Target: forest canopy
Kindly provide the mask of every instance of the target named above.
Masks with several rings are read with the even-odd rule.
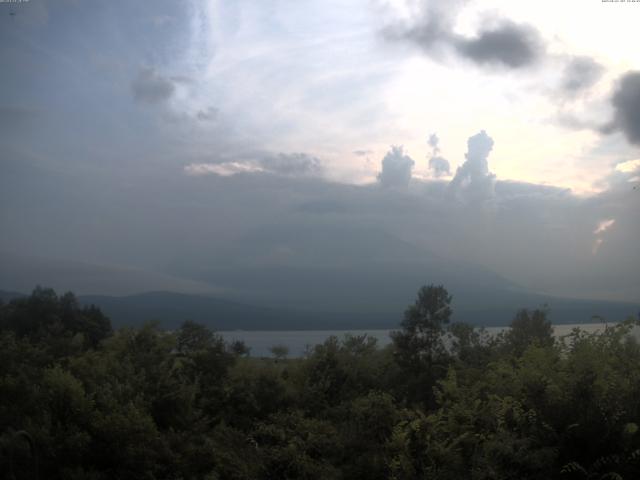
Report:
[[[273,345],[273,358],[253,358],[241,342],[229,343],[205,326],[187,320],[176,331],[164,331],[151,322],[140,328],[114,328],[97,307],[79,305],[73,294],[56,295],[51,289],[36,288],[31,295],[0,305],[0,473],[4,479],[421,479],[543,479],[640,478],[640,346],[632,331],[639,322],[632,318],[591,334],[577,329],[563,338],[555,338],[545,309],[515,312],[511,328],[495,336],[465,324],[451,323],[451,297],[443,286],[423,286],[388,347],[380,348],[373,337],[360,336],[331,337],[301,358],[290,358],[284,345]]]

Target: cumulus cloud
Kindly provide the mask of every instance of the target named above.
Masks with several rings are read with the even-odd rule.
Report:
[[[289,154],[281,153],[274,155],[269,155],[256,159],[244,159],[214,163],[193,163],[184,167],[185,174],[197,176],[212,174],[223,176],[232,176],[237,174],[266,173],[284,176],[296,177],[313,176],[319,176],[322,172],[322,165],[320,160],[313,156],[303,153],[293,153]]]
[[[457,12],[455,7],[448,10],[441,9],[438,3],[429,5],[416,23],[408,25],[396,25],[387,31],[387,37],[391,39],[407,41],[419,47],[429,55],[435,56],[442,50],[447,50],[480,66],[516,69],[528,66],[536,62],[543,50],[543,45],[537,30],[528,25],[521,25],[506,19],[501,19],[481,29],[473,36],[464,36],[454,32],[455,18]]]
[[[136,101],[144,103],[153,104],[163,103],[171,98],[174,93],[176,88],[175,83],[172,79],[163,76],[157,72],[152,68],[143,68],[133,81],[131,85],[133,96]]]
[[[386,154],[382,161],[382,169],[377,178],[382,186],[389,187],[407,187],[412,177],[412,170],[415,164],[414,160],[405,154],[402,146],[392,146],[390,151]]]
[[[445,158],[437,156],[438,157],[431,157],[429,160],[429,168],[433,176],[438,177],[446,176],[450,175],[450,164]]]
[[[440,152],[439,144],[439,140],[438,136],[434,133],[432,133],[429,137],[427,141],[429,146],[432,148],[432,153],[434,156],[439,154]]]
[[[458,168],[454,177],[449,185],[450,190],[459,198],[470,200],[486,200],[492,198],[495,192],[495,175],[490,172],[488,166],[488,156],[492,149],[494,144],[493,139],[483,130],[468,139],[468,150],[466,154],[466,161]]]
[[[604,72],[604,67],[592,58],[587,56],[576,56],[571,58],[564,68],[561,84],[561,92],[567,95],[575,95],[587,90],[595,84],[602,76]]]
[[[430,171],[434,177],[439,177],[446,176],[450,174],[450,165],[448,161],[444,158],[440,156],[439,139],[435,133],[434,133],[429,136],[428,143],[431,148],[432,146],[432,153],[428,163]]]
[[[612,103],[615,112],[611,130],[618,130],[622,131],[629,142],[633,144],[640,145],[640,71],[631,71],[623,75],[612,98]]]

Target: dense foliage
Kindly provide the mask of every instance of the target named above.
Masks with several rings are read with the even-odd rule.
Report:
[[[636,323],[631,319],[594,334],[579,331],[557,340],[543,310],[517,312],[511,329],[494,338],[465,324],[449,324],[451,298],[443,287],[423,287],[388,348],[379,348],[369,336],[330,338],[301,358],[288,358],[286,348],[274,345],[274,358],[251,358],[242,343],[229,344],[203,326],[187,321],[175,332],[162,331],[152,324],[114,331],[97,308],[79,306],[71,293],[58,297],[51,290],[36,289],[31,296],[0,306],[0,475],[6,479],[550,479],[640,479],[640,346],[630,331]]]

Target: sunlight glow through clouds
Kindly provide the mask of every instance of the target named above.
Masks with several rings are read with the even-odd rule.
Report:
[[[267,3],[260,6],[210,0],[204,3],[194,2],[190,48],[183,61],[198,85],[189,86],[190,94],[176,98],[177,107],[192,112],[213,106],[242,134],[274,152],[304,152],[322,159],[328,178],[349,183],[375,182],[381,160],[391,144],[403,145],[416,162],[416,177],[426,177],[429,148],[425,139],[430,131],[439,133],[443,153],[454,169],[463,163],[467,137],[484,128],[497,143],[488,162],[499,179],[523,181],[572,188],[575,193],[595,193],[597,182],[610,173],[614,155],[619,157],[623,152],[612,152],[608,158],[591,154],[603,138],[592,129],[608,121],[608,102],[612,86],[621,74],[640,65],[640,54],[629,36],[636,28],[640,5],[608,5],[596,0],[516,2],[501,0],[455,2],[447,7],[459,11],[454,27],[457,33],[473,36],[490,16],[532,26],[546,45],[540,62],[517,71],[483,68],[445,53],[434,60],[415,48],[394,46],[384,40],[381,29],[385,22],[416,20],[420,2],[395,0],[377,2],[390,17],[375,22],[377,9],[364,0],[347,5],[330,1],[328,5],[312,2],[289,9]],[[554,97],[563,67],[569,57],[584,55],[603,65],[606,73],[590,91],[570,100]],[[562,114],[593,127],[578,129],[561,125]],[[350,153],[356,149],[372,150],[368,165]],[[238,166],[227,166],[224,171],[238,171]]]

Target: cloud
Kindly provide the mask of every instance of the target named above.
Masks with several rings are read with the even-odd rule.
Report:
[[[614,226],[615,222],[615,219],[607,219],[599,222],[598,223],[593,233],[596,237],[594,240],[592,248],[592,254],[596,255],[604,242],[603,234]]]
[[[431,157],[429,160],[429,168],[433,175],[433,176],[438,177],[446,176],[450,175],[450,164],[445,158],[437,156],[439,157]]]
[[[292,153],[288,154],[280,153],[279,154],[265,157],[261,162],[262,166],[268,171],[278,174],[288,176],[315,176],[321,174],[322,170],[321,161],[316,157],[303,153]]]
[[[428,144],[433,150],[433,154],[434,156],[439,154],[440,153],[439,144],[439,140],[438,136],[434,133],[433,133],[429,136],[428,140]]]
[[[428,143],[432,148],[432,153],[428,163],[430,171],[435,178],[439,177],[446,176],[450,175],[450,165],[448,161],[444,158],[440,156],[439,139],[435,133],[434,133],[429,136]]]
[[[203,122],[211,121],[215,120],[218,116],[218,109],[210,106],[209,108],[199,110],[196,114],[196,118],[200,121],[205,121]]]
[[[607,220],[600,221],[597,226],[593,233],[595,235],[602,233],[603,233],[613,226],[615,223],[615,219],[605,219]]]
[[[619,172],[626,173],[633,173],[640,170],[640,159],[634,159],[636,160],[631,160],[619,163],[616,165],[615,170]]]
[[[456,271],[457,260],[485,265],[526,288],[563,295],[637,299],[640,292],[637,247],[640,224],[637,213],[638,195],[626,181],[627,173],[605,193],[586,198],[545,186],[500,181],[491,175],[488,160],[493,142],[482,132],[470,139],[466,162],[455,175],[462,186],[452,193],[448,184],[411,178],[410,188],[382,188],[378,185],[346,185],[319,178],[270,173],[267,168],[293,171],[266,160],[280,155],[252,152],[224,157],[225,162],[189,166],[194,175],[176,175],[175,169],[156,164],[133,169],[89,170],[80,177],[72,170],[30,172],[19,170],[0,177],[0,193],[6,234],[0,241],[0,250],[27,254],[38,252],[43,256],[134,266],[174,275],[184,274],[184,278],[207,281],[230,289],[261,274],[255,286],[270,295],[270,278],[299,290],[301,282],[285,275],[283,257],[291,268],[340,264],[357,279],[370,279],[361,267],[374,260],[389,267],[377,278],[388,289],[389,280],[407,271],[396,261],[404,246],[393,250],[380,243],[368,245],[373,232],[382,231],[446,258],[451,271]],[[272,230],[255,233],[253,245],[239,245],[237,239],[261,226]],[[597,235],[592,234],[602,219],[616,219],[616,225]],[[424,268],[412,278],[413,287],[401,286],[407,295],[424,280]],[[486,200],[489,187],[491,210],[467,207]],[[604,239],[596,255],[592,255],[593,241]],[[261,270],[264,259],[269,259],[274,270]],[[332,298],[326,290],[319,289],[316,294]],[[363,256],[354,261],[355,252],[367,250]],[[432,280],[447,283],[447,277],[436,277]],[[89,219],[81,223],[68,220],[75,218]],[[248,268],[239,274],[236,265]],[[236,174],[240,170],[258,170]],[[409,257],[418,258],[409,250]]]
[[[158,30],[149,22],[148,8],[108,10],[106,20],[114,13],[122,35],[90,34],[80,28],[75,35],[35,35],[32,43],[5,42],[5,55],[7,95],[13,105],[32,108],[37,114],[20,137],[6,132],[1,151],[0,200],[3,229],[0,249],[55,257],[136,266],[161,272],[191,260],[195,276],[201,264],[220,269],[232,262],[250,262],[250,251],[239,248],[228,254],[238,238],[256,226],[288,226],[281,245],[290,246],[310,225],[325,235],[316,243],[312,234],[297,243],[316,246],[328,238],[336,239],[333,253],[362,251],[372,229],[379,229],[447,257],[481,263],[527,287],[562,294],[639,292],[637,241],[639,235],[638,194],[626,180],[613,191],[587,199],[537,186],[501,182],[491,175],[491,163],[474,176],[474,148],[469,148],[467,165],[458,172],[456,193],[465,201],[477,190],[491,196],[491,211],[460,207],[447,183],[416,179],[418,168],[407,161],[403,182],[411,188],[381,188],[391,177],[389,167],[373,185],[342,184],[304,175],[319,171],[315,160],[277,156],[282,151],[324,152],[333,159],[346,150],[345,163],[360,168],[367,155],[355,157],[350,150],[373,148],[386,139],[409,134],[398,106],[380,100],[404,73],[388,66],[389,54],[373,47],[368,12],[355,11],[359,28],[332,15],[325,18],[326,4],[313,5],[319,15],[308,15],[308,7],[279,10],[277,29],[272,28],[270,8],[237,12],[242,25],[233,26],[220,9],[206,7],[218,21],[200,32],[198,19],[179,13],[182,3],[169,7],[177,20]],[[500,22],[465,31],[443,14],[441,23],[421,37],[427,55],[447,54],[463,62],[454,33],[463,31],[468,42],[487,37],[484,32],[499,30]],[[134,77],[144,90],[152,83],[162,86],[151,106],[170,107],[176,123],[158,122],[129,97]],[[460,96],[457,108],[447,109],[442,123],[452,126],[446,138],[453,138],[476,109]],[[604,232],[604,246],[592,257],[593,231],[600,219],[616,218],[616,226]],[[293,265],[339,263],[328,253],[308,248]],[[114,62],[113,71],[94,68],[88,57],[102,51]],[[371,257],[395,266],[391,249],[370,247]],[[197,113],[212,105],[221,110],[214,122],[197,121]],[[427,99],[440,82],[427,74],[422,85]],[[180,47],[187,36],[202,38],[204,49],[194,40],[186,53]],[[393,286],[395,277],[392,270],[388,275],[368,277]],[[269,245],[268,235],[256,236],[255,252]],[[425,267],[406,292],[409,297],[424,279]],[[426,169],[432,147],[415,161]],[[433,104],[426,121],[432,122],[442,109]],[[141,58],[152,63],[156,69],[140,72]],[[231,284],[235,270],[230,268],[219,275]],[[343,232],[348,226],[363,227],[347,239]],[[7,155],[8,147],[34,156]],[[12,124],[16,111],[0,112]],[[184,72],[194,83],[173,76],[174,72]],[[256,54],[238,63],[237,58],[248,51]],[[122,103],[121,81],[126,72],[125,97]],[[450,155],[448,142],[436,156]],[[81,99],[82,110],[65,99]],[[76,24],[95,29],[80,16]],[[375,159],[377,174],[385,151]],[[446,69],[432,74],[448,80]],[[85,18],[95,18],[96,12],[88,8]],[[143,92],[140,106],[150,102]],[[626,152],[620,159],[638,158]],[[332,178],[346,179],[338,171]]]
[[[189,175],[196,176],[212,174],[223,176],[231,176],[239,174],[265,173],[291,177],[319,176],[323,172],[321,161],[316,157],[303,153],[292,153],[290,154],[280,153],[275,155],[266,155],[257,159],[244,159],[214,163],[192,163],[184,167],[184,171]]]
[[[574,113],[562,111],[559,111],[554,119],[557,124],[565,128],[573,130],[594,130],[602,134],[610,134],[614,129],[611,124],[602,125],[591,119],[585,119]]]
[[[138,102],[152,104],[163,103],[170,99],[176,90],[175,83],[172,79],[162,76],[152,68],[143,68],[132,82],[131,86],[134,99]]]
[[[468,139],[468,151],[466,155],[466,161],[458,168],[454,177],[449,185],[450,190],[459,198],[473,201],[493,198],[495,191],[495,175],[489,172],[488,163],[488,156],[492,149],[494,144],[493,139],[489,135],[483,130]]]
[[[412,170],[415,163],[408,155],[405,155],[402,146],[392,146],[390,151],[386,154],[382,161],[382,169],[377,178],[382,186],[387,187],[407,187],[412,177]]]
[[[533,64],[537,59],[541,49],[537,31],[529,26],[516,24],[509,21],[504,21],[494,28],[481,31],[475,38],[467,38],[460,36],[452,37],[452,44],[460,55],[471,60],[478,65],[500,66],[515,69]]]
[[[559,56],[558,59],[564,64],[560,73],[558,84],[548,92],[550,98],[559,107],[552,121],[562,127],[573,130],[592,130],[604,135],[614,132],[615,128],[612,122],[604,123],[597,109],[591,112],[583,110],[585,106],[584,102],[593,86],[601,79],[605,71],[604,67],[589,56]],[[571,103],[577,100],[583,100],[577,104]]]
[[[232,162],[212,163],[193,163],[184,167],[184,171],[189,175],[196,176],[212,174],[223,176],[230,176],[243,173],[255,173],[264,172],[264,169],[254,162],[238,162],[230,161]]]
[[[397,24],[392,26],[385,32],[387,37],[394,40],[403,40],[408,41],[419,47],[427,53],[432,54],[436,52],[442,46],[450,43],[452,35],[452,25],[451,12],[454,10],[446,11],[442,11],[438,8],[439,4],[429,4],[416,23],[412,25],[405,25]]]
[[[454,28],[457,11],[455,6],[448,10],[441,9],[438,4],[430,4],[414,25],[396,25],[385,31],[388,39],[407,41],[419,47],[430,56],[435,57],[443,50],[447,50],[480,66],[487,67],[501,67],[511,69],[517,69],[531,65],[537,61],[543,50],[543,45],[538,32],[532,26],[519,24],[506,19],[499,19],[490,26],[482,29],[473,36],[466,36],[455,33]]]
[[[640,71],[630,71],[623,75],[612,97],[612,104],[614,108],[614,119],[612,125],[613,129],[622,131],[629,142],[633,144],[640,145]]]
[[[360,149],[358,150],[354,150],[353,153],[354,155],[359,156],[365,156],[369,155],[373,153],[371,150],[364,149]]]
[[[561,92],[568,95],[575,95],[589,89],[601,78],[604,72],[604,67],[592,58],[585,56],[576,56],[571,58],[565,67],[561,83]]]

